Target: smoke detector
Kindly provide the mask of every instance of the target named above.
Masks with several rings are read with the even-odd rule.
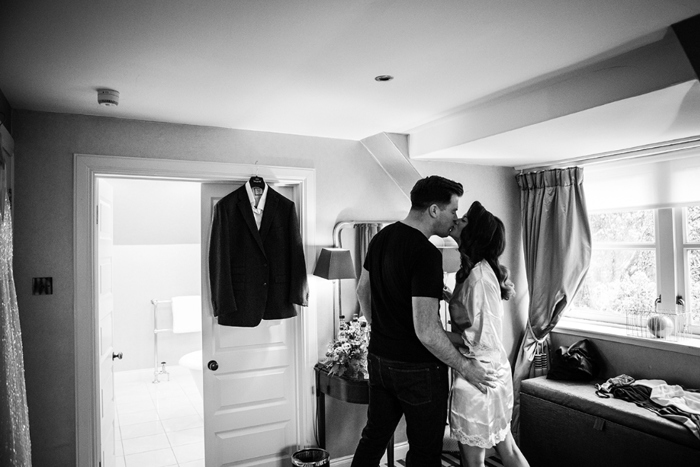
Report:
[[[115,90],[109,89],[98,89],[97,94],[97,100],[100,105],[109,106],[118,106],[119,102],[119,92]]]

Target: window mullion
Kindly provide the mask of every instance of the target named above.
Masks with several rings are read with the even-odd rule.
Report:
[[[675,304],[675,300],[677,288],[676,283],[676,255],[674,246],[675,238],[675,231],[673,219],[673,208],[662,208],[657,211],[656,233],[657,243],[657,276],[658,292],[661,296],[661,306],[666,309],[671,309]]]
[[[678,207],[674,209],[674,218],[675,234],[674,236],[676,248],[674,249],[676,261],[676,295],[679,295],[687,299],[687,292],[689,289],[689,284],[687,284],[687,254],[687,240],[685,237],[685,228],[686,218],[684,214],[684,208]]]

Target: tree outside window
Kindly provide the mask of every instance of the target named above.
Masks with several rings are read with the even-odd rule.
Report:
[[[656,270],[655,218],[653,209],[632,211],[589,214],[589,221],[593,242],[593,249],[590,268],[583,284],[572,305],[572,309],[578,312],[591,312],[624,317],[628,311],[648,311],[653,309],[657,293]]]

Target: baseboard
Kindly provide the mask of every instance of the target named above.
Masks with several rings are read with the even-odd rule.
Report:
[[[334,459],[331,455],[330,463],[331,467],[350,467],[353,457],[352,455],[340,458]],[[406,454],[408,450],[408,444],[409,443],[405,442],[395,444],[394,449],[394,459],[404,459]],[[386,465],[387,461],[386,452],[381,461],[381,466]]]

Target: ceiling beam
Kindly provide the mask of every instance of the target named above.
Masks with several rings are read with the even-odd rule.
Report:
[[[693,68],[673,30],[669,29],[662,39],[636,49],[499,96],[489,99],[450,115],[409,130],[409,158],[424,159],[448,149],[454,154],[460,147],[481,139],[555,119],[625,99],[642,95],[696,78]]]
[[[378,133],[378,134],[362,139],[361,142],[372,156],[376,159],[380,166],[401,190],[404,195],[410,200],[410,193],[415,183],[422,177],[412,164],[405,153],[408,146],[407,139],[407,135],[392,133]]]

